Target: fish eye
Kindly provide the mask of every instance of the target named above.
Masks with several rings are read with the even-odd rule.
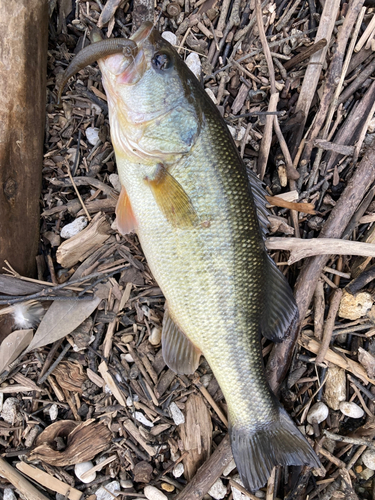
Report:
[[[161,70],[166,70],[172,67],[172,62],[170,58],[167,54],[163,53],[156,53],[152,59],[152,65],[154,69]]]

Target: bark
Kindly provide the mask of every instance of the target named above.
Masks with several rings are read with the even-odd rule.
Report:
[[[0,0],[0,182],[0,269],[4,264],[4,260],[8,260],[14,269],[25,276],[35,273],[35,257],[37,253],[39,233],[39,201],[41,186],[45,116],[46,72],[48,21],[48,0]]]

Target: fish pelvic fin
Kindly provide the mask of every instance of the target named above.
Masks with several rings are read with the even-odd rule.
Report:
[[[264,300],[263,315],[260,326],[262,335],[273,342],[280,342],[291,334],[296,327],[299,319],[299,312],[291,288],[283,274],[279,270],[270,256],[266,253],[266,284],[264,292]]]
[[[130,201],[124,186],[122,186],[120,194],[117,202],[116,209],[116,220],[118,231],[123,235],[131,233],[137,229],[137,223],[131,206]]]
[[[251,492],[255,492],[265,485],[272,472],[273,467],[279,465],[285,466],[292,465],[306,465],[316,468],[322,467],[319,458],[284,409],[279,405],[279,418],[269,422],[254,432],[243,426],[237,424],[230,427],[230,436],[233,455],[240,476],[246,488]]]
[[[167,308],[164,314],[162,332],[162,351],[164,360],[170,369],[179,374],[193,374],[199,366],[201,352],[186,336],[173,320],[170,315],[170,314]]]
[[[173,227],[184,228],[194,227],[198,219],[196,212],[188,195],[179,183],[160,162],[157,167],[155,175],[152,178],[146,177],[145,182],[149,185],[156,202],[160,210]]]

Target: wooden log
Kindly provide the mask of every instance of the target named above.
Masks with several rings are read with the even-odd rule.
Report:
[[[35,257],[37,253],[39,233],[39,201],[41,186],[45,113],[47,44],[48,28],[48,0],[0,0],[0,187],[0,271],[6,259],[21,275],[32,275],[35,271]]]

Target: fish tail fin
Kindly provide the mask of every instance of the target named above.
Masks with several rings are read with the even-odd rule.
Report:
[[[275,465],[307,465],[318,468],[322,467],[317,455],[283,408],[279,405],[279,418],[264,425],[254,432],[239,424],[233,425],[230,429],[231,444],[234,458],[240,476],[246,488],[251,492],[255,492],[265,485]]]

